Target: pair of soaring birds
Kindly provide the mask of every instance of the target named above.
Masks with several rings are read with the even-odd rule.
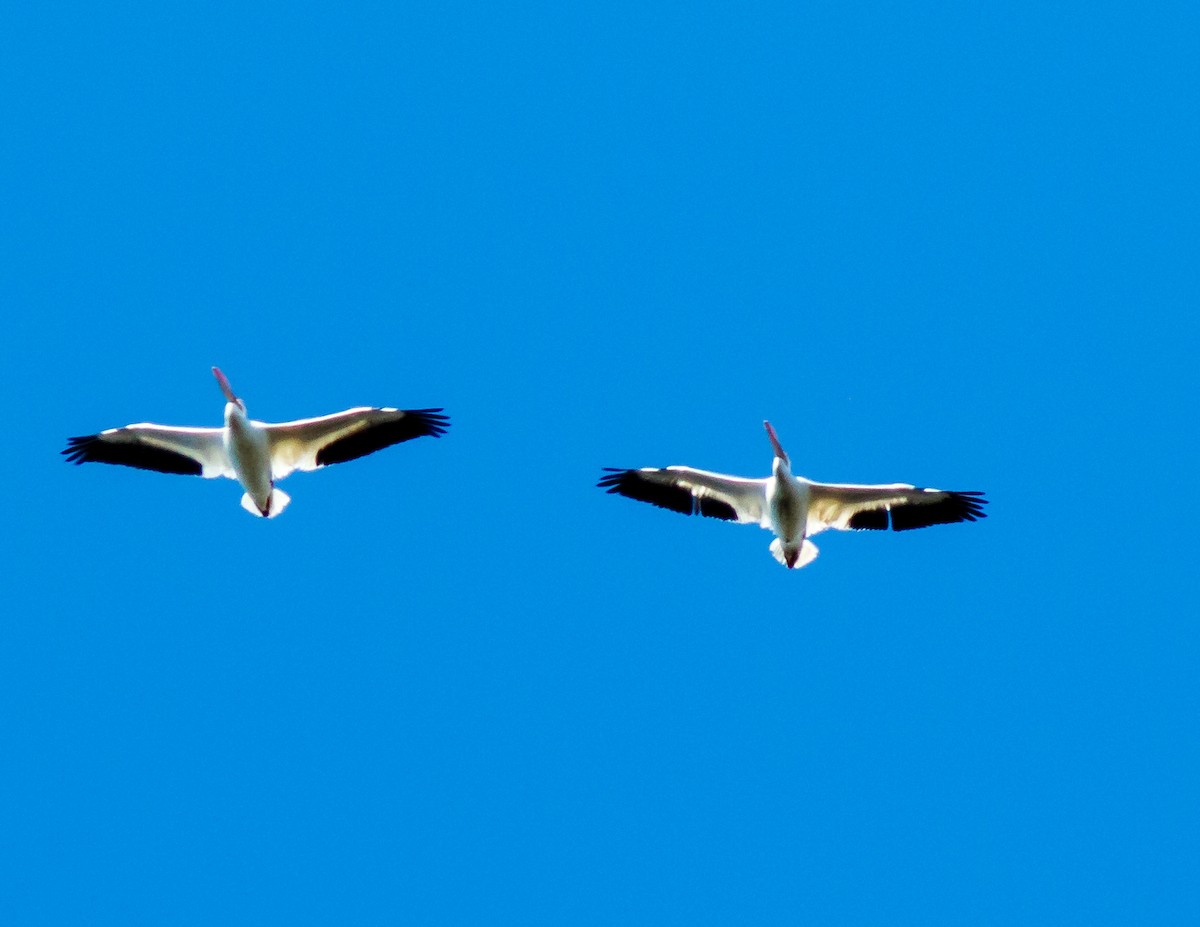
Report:
[[[442,435],[450,424],[442,409],[403,410],[392,408],[359,407],[321,417],[274,424],[248,419],[245,402],[235,394],[225,375],[215,366],[212,371],[226,399],[223,428],[180,427],[141,423],[70,439],[63,453],[74,464],[95,461],[163,472],[236,479],[245,490],[240,504],[252,514],[271,519],[284,510],[291,498],[274,484],[296,470],[310,471],[332,464],[345,462],[414,438]],[[767,528],[775,535],[769,551],[789,569],[806,566],[819,552],[809,538],[823,530],[891,529],[899,531],[984,518],[984,494],[920,488],[907,484],[862,485],[817,483],[792,474],[790,461],[769,421],[763,423],[774,452],[772,476],[760,479],[733,477],[681,466],[635,469],[607,469],[597,485],[609,492],[689,515],[696,514]]]

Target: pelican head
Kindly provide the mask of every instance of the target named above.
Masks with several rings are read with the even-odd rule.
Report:
[[[246,410],[245,403],[234,393],[228,380],[219,368],[213,366],[212,371],[217,381],[229,404],[239,409],[242,415],[246,415]],[[226,412],[226,418],[232,412],[227,405]]]
[[[790,459],[782,447],[779,441],[776,433],[769,421],[764,421],[764,426],[772,446],[775,455],[776,467],[781,465],[790,471]]]

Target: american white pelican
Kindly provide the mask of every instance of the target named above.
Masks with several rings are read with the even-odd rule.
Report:
[[[101,462],[163,472],[236,479],[246,491],[241,500],[242,507],[254,515],[271,518],[283,511],[291,498],[274,484],[296,470],[308,471],[358,458],[395,444],[423,436],[441,436],[450,424],[442,409],[401,410],[393,408],[358,407],[321,417],[274,424],[248,419],[244,401],[235,394],[223,373],[215,367],[211,368],[227,400],[223,428],[182,427],[140,423],[71,439],[63,452],[72,463]]]
[[[919,488],[906,484],[861,485],[817,483],[792,474],[790,461],[769,422],[763,422],[775,454],[772,477],[760,479],[738,478],[681,466],[663,468],[625,469],[606,468],[598,486],[614,493],[688,515],[695,514],[761,526],[777,535],[769,549],[776,559],[790,569],[805,566],[817,556],[819,550],[808,538],[831,527],[841,530],[869,529],[902,531],[939,524],[972,521],[986,517],[981,507],[987,503],[981,492],[957,492]]]

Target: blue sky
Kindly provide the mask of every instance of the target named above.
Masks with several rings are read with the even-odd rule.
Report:
[[[0,266],[10,433],[0,654],[0,909],[9,924],[411,923],[416,924],[1194,923],[1199,916],[1196,549],[1187,494],[1196,471],[1198,79],[1193,5],[898,4],[132,4],[117,9],[67,3],[8,11],[0,37],[4,135]],[[257,418],[281,421],[366,404],[447,408],[451,432],[285,483],[294,504],[271,523],[247,517],[236,484],[61,462],[65,437],[137,421],[216,425],[223,409],[209,366],[222,366]],[[595,490],[599,467],[684,464],[755,477],[770,468],[762,419],[772,419],[800,474],[828,481],[910,482],[989,493],[988,521],[903,534],[824,534],[816,563],[790,574],[768,555],[766,532],[663,512]]]

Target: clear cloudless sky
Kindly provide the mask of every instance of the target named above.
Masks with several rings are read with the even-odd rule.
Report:
[[[0,27],[0,272],[5,420],[0,663],[0,922],[13,925],[408,924],[1192,924],[1200,922],[1200,640],[1196,534],[1200,84],[1195,3],[709,2],[164,3],[13,4]],[[216,426],[224,403],[208,368],[221,365],[255,417],[278,422],[364,404],[446,408],[451,431],[284,483],[294,503],[272,522],[247,516],[236,484],[62,461],[66,438],[136,421]],[[909,533],[824,534],[813,565],[790,573],[770,558],[766,531],[657,510],[595,489],[601,467],[686,465],[755,477],[770,472],[763,418],[773,421],[800,474],[826,481],[907,483],[988,492],[988,520]]]

